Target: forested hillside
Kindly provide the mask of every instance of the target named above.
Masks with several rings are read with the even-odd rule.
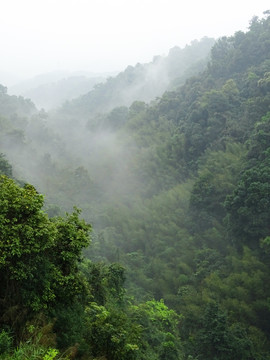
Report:
[[[94,90],[70,102],[67,102],[63,107],[61,113],[56,116],[58,117],[65,114],[80,117],[92,117],[98,113],[102,113],[107,112],[118,106],[129,106],[136,100],[148,102],[163,94],[165,90],[178,84],[183,84],[187,77],[200,71],[206,64],[209,52],[215,41],[215,39],[204,37],[200,41],[196,40],[182,49],[176,46],[170,50],[168,56],[155,56],[151,63],[141,64],[139,63],[135,66],[129,66],[115,77],[109,77],[106,82],[96,85]]]
[[[138,98],[130,104],[125,103],[120,92],[118,106],[110,110],[112,97],[117,95],[107,87],[138,68],[130,68],[94,91],[52,113],[38,112],[30,101],[6,95],[6,88],[1,87],[0,102],[1,151],[5,154],[0,157],[1,183],[1,238],[0,343],[0,359],[18,359],[19,354],[30,354],[31,359],[68,359],[227,360],[270,360],[270,268],[270,26],[270,11],[262,18],[252,18],[248,31],[219,39],[212,48],[210,59],[201,72],[186,78],[184,84],[176,81],[171,89],[149,103]],[[182,72],[182,62],[174,62],[170,70]],[[23,185],[25,181],[32,183],[45,197],[45,208],[41,197],[32,185]],[[99,97],[98,91],[105,95],[108,88],[108,98]],[[88,235],[91,229],[91,245]]]

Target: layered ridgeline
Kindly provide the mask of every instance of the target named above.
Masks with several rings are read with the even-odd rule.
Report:
[[[83,253],[94,262],[83,264],[81,272],[90,284],[90,298],[97,306],[83,307],[85,318],[77,308],[76,318],[64,310],[60,300],[57,308],[52,306],[48,316],[55,314],[57,320],[54,326],[61,349],[79,343],[93,359],[104,356],[110,359],[270,359],[269,259],[270,147],[270,19],[267,11],[263,19],[253,18],[247,32],[238,32],[233,36],[219,39],[212,49],[210,61],[202,72],[186,79],[184,84],[147,104],[139,98],[131,104],[119,103],[110,113],[103,113],[111,105],[100,97],[93,109],[95,99],[91,93],[64,106],[60,111],[49,114],[38,112],[28,103],[33,114],[17,115],[5,112],[1,118],[1,141],[5,140],[2,150],[13,165],[16,176],[26,178],[46,194],[47,202],[58,206],[47,206],[50,215],[66,210],[71,211],[73,203],[83,209],[83,217],[93,225],[92,244]],[[123,297],[123,270],[121,266],[125,267],[127,295],[135,297],[120,308],[117,304]],[[18,140],[11,149],[6,144],[14,132],[20,134],[21,148]],[[84,335],[77,329],[78,319],[84,319],[85,329]],[[19,103],[22,99],[8,97],[10,102]],[[54,256],[50,255],[50,262],[56,266]],[[7,99],[3,89],[1,97]]]
[[[127,147],[118,138],[117,132],[112,130],[112,126],[116,127],[124,121],[128,112],[124,95],[129,98],[128,103],[137,100],[137,96],[145,100],[162,94],[163,90],[186,77],[188,73],[197,73],[207,61],[207,57],[214,40],[204,37],[201,41],[196,41],[182,49],[176,47],[172,49],[167,57],[160,57],[149,64],[131,66],[114,78],[109,78],[105,83],[98,86],[86,95],[68,103],[58,110],[48,114],[43,110],[38,112],[32,103],[33,114],[30,118],[28,113],[19,113],[15,110],[20,98],[7,96],[7,89],[3,88],[2,95],[2,103],[13,103],[8,113],[3,112],[5,127],[2,132],[2,151],[7,154],[9,159],[13,166],[15,176],[24,179],[36,185],[42,193],[47,194],[48,202],[60,204],[63,209],[71,210],[74,203],[79,204],[84,210],[92,206],[95,197],[100,202],[101,195],[108,192],[114,193],[119,183],[119,177],[126,177],[127,157],[139,148],[136,144],[127,151]],[[110,125],[103,125],[108,116],[105,111],[118,104],[123,105],[110,113]],[[11,119],[16,116],[16,122]],[[17,137],[14,142],[14,132]],[[16,146],[11,145],[16,142]]]
[[[16,84],[8,88],[9,94],[16,95],[20,95],[26,98],[30,98],[40,110],[42,108],[48,110],[61,106],[65,101],[74,99],[92,90],[95,85],[106,80],[106,74],[94,74],[82,72],[68,73],[70,72],[55,72],[42,74]]]

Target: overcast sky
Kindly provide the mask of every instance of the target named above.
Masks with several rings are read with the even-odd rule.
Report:
[[[150,62],[155,55],[166,55],[171,47],[178,46],[183,47],[195,39],[200,39],[205,36],[216,38],[225,35],[232,35],[236,31],[241,30],[246,31],[250,20],[255,15],[261,17],[264,11],[270,8],[269,0],[229,0],[225,1],[211,0],[64,0],[0,0],[0,62],[1,66],[0,73],[8,72],[23,78],[46,72],[57,70],[103,72],[121,71],[128,65]]]

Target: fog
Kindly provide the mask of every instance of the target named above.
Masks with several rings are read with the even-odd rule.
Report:
[[[42,2],[29,0],[22,2],[13,0],[5,3],[0,22],[4,35],[0,41],[2,52],[0,77],[3,72],[6,77],[3,85],[8,85],[8,73],[22,79],[50,71],[47,75],[38,76],[12,87],[15,94],[31,98],[37,106],[28,101],[29,113],[24,110],[25,104],[22,98],[11,97],[6,100],[14,103],[1,115],[9,117],[10,121],[3,133],[1,141],[1,152],[5,153],[14,170],[14,177],[32,183],[42,193],[46,194],[47,203],[61,205],[62,209],[70,211],[75,204],[84,209],[87,220],[95,224],[99,205],[119,200],[130,202],[138,195],[146,194],[149,188],[147,170],[141,168],[141,160],[146,163],[154,154],[151,144],[143,144],[143,138],[134,138],[132,134],[140,129],[140,122],[144,121],[144,113],[164,92],[182,84],[188,75],[194,75],[203,69],[206,64],[214,39],[205,37],[229,35],[247,27],[253,15],[261,16],[257,4],[252,6],[243,2],[220,4],[213,2],[190,2],[185,6],[176,1],[149,1],[129,3],[119,0],[114,2],[98,1],[72,1]],[[81,81],[92,79],[90,87],[68,96],[69,85],[74,90],[74,82],[68,83],[74,71],[83,71]],[[268,8],[262,0],[259,5],[262,12]],[[108,76],[108,72],[122,70],[116,75]],[[51,99],[46,98],[46,91],[50,93]],[[149,133],[155,124],[149,124]],[[59,91],[63,97],[57,100]],[[103,77],[99,72],[106,72]]]
[[[270,3],[266,0],[262,0],[258,2],[236,1],[217,2],[213,0],[180,2],[176,0],[145,0],[131,1],[117,0],[113,1],[107,0],[50,0],[46,1],[36,0],[9,0],[1,3],[0,25],[1,37],[0,41],[1,57],[0,82],[9,87],[19,81],[43,73],[55,71],[89,71],[93,73],[116,72],[122,71],[129,65],[134,66],[138,63],[149,63],[155,55],[167,55],[169,49],[175,46],[183,47],[191,41],[206,36],[215,38],[225,35],[231,35],[238,30],[244,30],[248,27],[249,21],[254,15],[261,16],[263,11],[268,9]]]
[[[13,86],[9,87],[8,92],[11,95],[16,95],[31,99],[40,110],[42,108],[47,110],[61,106],[66,101],[71,100],[92,90],[95,85],[106,80],[105,74],[102,76],[87,74],[73,73],[55,72],[45,74],[20,82]]]
[[[182,48],[174,47],[167,56],[156,57],[149,64],[138,64],[134,67],[130,66],[116,76],[109,78],[84,95],[66,103],[61,107],[48,111],[37,109],[32,102],[21,97],[2,95],[1,114],[9,119],[1,134],[1,152],[5,153],[14,170],[14,176],[19,180],[31,183],[46,196],[46,204],[55,204],[61,207],[63,211],[71,211],[74,204],[83,209],[85,218],[94,225],[103,223],[99,218],[99,208],[117,201],[131,203],[138,196],[148,191],[147,159],[151,162],[153,151],[148,143],[144,144],[142,138],[134,138],[134,134],[139,130],[144,119],[144,113],[157,102],[156,98],[162,96],[163,92],[173,87],[174,82],[183,82],[190,72],[194,74],[201,70],[202,64],[206,66],[214,39],[204,38]],[[142,167],[141,159],[146,160],[145,168]],[[148,125],[156,127],[154,123]]]

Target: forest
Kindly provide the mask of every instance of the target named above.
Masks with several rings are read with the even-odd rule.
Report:
[[[152,63],[130,66],[116,76],[94,86],[89,92],[50,110],[38,109],[32,100],[21,96],[9,95],[4,83],[0,88],[0,360],[73,360],[270,360],[270,185],[270,11],[265,11],[263,18],[253,17],[246,32],[239,31],[230,37],[196,40],[182,49],[173,47],[167,57],[154,58]]]

